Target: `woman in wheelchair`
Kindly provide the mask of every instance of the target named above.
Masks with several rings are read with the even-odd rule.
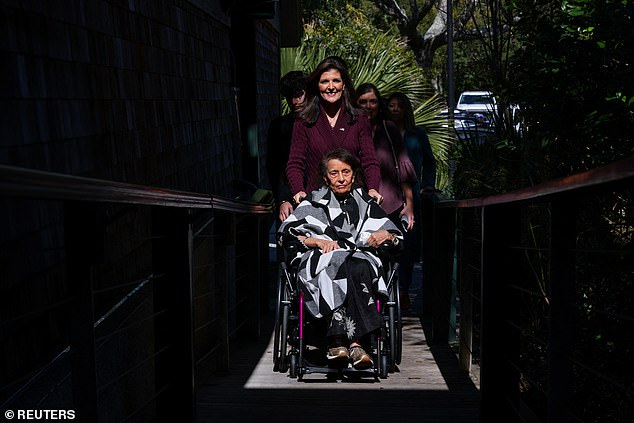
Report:
[[[329,363],[337,366],[351,362],[355,369],[365,369],[373,366],[372,357],[366,353],[368,336],[381,327],[381,319],[374,298],[388,295],[382,261],[375,252],[380,248],[401,248],[402,234],[378,204],[362,187],[359,161],[348,150],[336,149],[326,154],[321,161],[319,169],[325,185],[308,195],[282,224],[278,233],[279,242],[284,247],[294,244],[299,261],[297,274],[305,299],[305,306],[313,317],[328,319],[327,329],[328,345],[327,358]]]

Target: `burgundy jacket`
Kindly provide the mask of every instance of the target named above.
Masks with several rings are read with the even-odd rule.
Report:
[[[349,123],[350,116],[341,109],[335,126],[331,128],[323,111],[319,115],[316,123],[309,127],[302,119],[297,119],[294,124],[288,163],[286,168],[286,172],[292,196],[301,190],[308,193],[321,187],[323,183],[319,175],[319,164],[324,154],[336,148],[345,148],[359,159],[364,173],[367,189],[374,189],[378,191],[380,182],[380,170],[378,161],[376,157],[369,120],[367,116],[359,116],[353,125]]]
[[[414,166],[407,153],[398,127],[391,121],[380,121],[374,135],[374,143],[377,159],[380,165],[380,173],[381,177],[379,193],[384,197],[381,206],[389,215],[403,206],[404,198],[401,185],[402,182],[406,182],[413,186],[417,183],[417,175]],[[386,128],[389,133],[389,138],[386,132]]]

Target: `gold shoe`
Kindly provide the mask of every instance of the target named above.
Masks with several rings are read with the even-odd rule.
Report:
[[[347,362],[349,358],[349,354],[347,349],[342,346],[338,346],[340,347],[335,347],[329,348],[327,354],[327,358],[329,362]]]
[[[361,346],[356,345],[350,348],[350,358],[352,362],[353,367],[358,370],[367,369],[373,366],[373,362],[369,354],[367,354]]]

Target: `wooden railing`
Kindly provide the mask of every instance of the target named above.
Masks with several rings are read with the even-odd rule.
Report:
[[[268,231],[271,221],[271,206],[207,195],[0,166],[0,264],[1,268],[0,297],[1,329],[0,410],[72,410],[76,421],[88,422],[161,421],[191,421],[195,413],[195,390],[214,373],[228,371],[230,339],[237,337],[254,338],[259,336],[261,308],[268,306]]]
[[[467,372],[479,363],[483,422],[498,420],[506,422],[634,422],[634,365],[631,357],[634,350],[634,171],[634,159],[630,158],[611,165],[522,190],[478,199],[440,202],[434,211],[430,270],[433,296],[433,342],[447,342],[457,337],[461,367]]]

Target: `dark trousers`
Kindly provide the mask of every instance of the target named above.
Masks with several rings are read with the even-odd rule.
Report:
[[[348,278],[346,298],[344,304],[333,312],[327,334],[330,337],[336,336],[342,339],[346,339],[350,342],[355,341],[359,342],[366,335],[381,327],[381,318],[374,300],[370,266],[367,260],[350,257],[345,264]]]
[[[415,223],[412,231],[406,231],[399,218],[400,209],[392,213],[388,216],[404,234],[404,244],[403,249],[399,257],[399,270],[398,279],[401,292],[407,292],[412,282],[412,274],[415,263],[421,260],[422,239],[421,234],[422,217],[419,206],[415,205]]]

